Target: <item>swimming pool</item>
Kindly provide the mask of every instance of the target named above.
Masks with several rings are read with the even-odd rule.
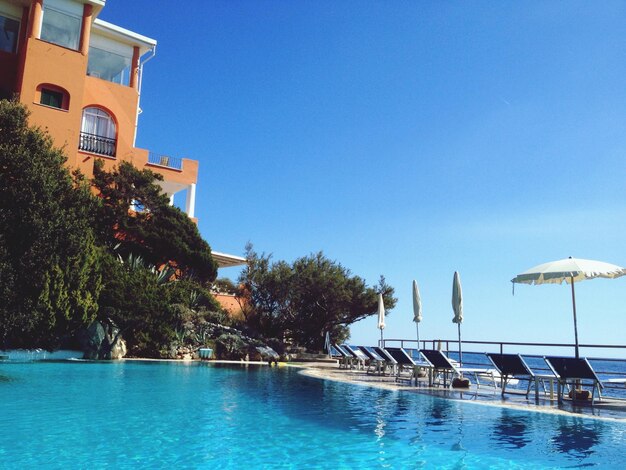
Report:
[[[89,362],[35,362],[31,363],[0,363],[0,414],[3,426],[0,435],[0,468],[91,468],[114,467],[168,468],[173,466],[195,468],[542,468],[570,466],[621,466],[626,435],[626,424],[584,418],[514,410],[455,401],[408,392],[388,391],[303,377],[295,369],[150,362],[93,363]]]

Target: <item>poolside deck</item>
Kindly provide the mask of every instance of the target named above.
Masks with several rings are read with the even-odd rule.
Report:
[[[478,388],[474,384],[468,389],[458,389],[439,387],[429,387],[427,378],[420,378],[416,387],[414,380],[410,385],[407,381],[397,382],[393,376],[381,376],[367,373],[361,370],[353,370],[339,369],[337,365],[325,363],[310,363],[305,365],[299,364],[290,366],[303,368],[301,373],[311,377],[352,383],[391,390],[401,390],[413,393],[419,393],[451,399],[467,401],[490,406],[514,408],[547,413],[572,414],[593,418],[626,421],[626,401],[603,397],[602,401],[596,401],[593,407],[588,404],[566,400],[562,404],[558,403],[555,394],[551,400],[549,395],[541,393],[537,403],[532,392],[529,398],[522,394],[509,393],[502,398],[500,389],[487,385],[482,385]]]

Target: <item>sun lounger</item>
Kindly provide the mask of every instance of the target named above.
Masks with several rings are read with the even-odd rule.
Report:
[[[329,348],[329,353],[331,357],[338,359],[340,359],[344,357],[344,354],[340,352],[334,344],[331,344]]]
[[[497,384],[493,370],[480,368],[473,368],[461,367],[454,363],[439,350],[429,350],[423,349],[419,351],[429,365],[430,363],[432,370],[430,374],[429,384],[432,386],[438,376],[442,376],[443,380],[443,385],[446,386],[449,379],[455,376],[461,377],[465,374],[473,375],[478,389],[480,386],[480,378],[487,378],[496,389]]]
[[[340,368],[342,368],[344,364],[343,364],[345,356],[344,352],[339,349],[337,345],[333,344],[332,343],[329,347],[329,356],[332,358],[337,360]]]
[[[356,361],[361,368],[364,369],[366,364],[369,362],[369,357],[365,354],[363,352],[360,348],[356,346],[344,345],[344,349],[348,348],[351,353],[355,356]]]
[[[401,366],[414,366],[415,362],[403,348],[387,347],[383,349]]]
[[[397,361],[383,348],[376,347],[371,348],[376,352],[377,352],[379,356],[385,360],[386,367],[390,369],[392,374],[395,375],[398,367]]]
[[[534,383],[535,389],[535,397],[538,401],[538,382],[543,376],[535,374],[526,363],[520,354],[508,354],[486,353],[486,355],[500,373],[501,379],[502,397],[506,392],[506,386],[510,383],[512,379],[524,380],[528,381],[528,386],[525,394],[527,398]]]
[[[415,375],[415,366],[417,365],[408,353],[402,348],[387,347],[383,349],[395,360],[397,364],[396,377],[396,381],[401,380],[406,380],[411,381]],[[401,374],[404,372],[409,372],[408,377]]]
[[[440,376],[442,377],[444,387],[447,386],[447,382],[451,382],[451,376],[460,375],[460,373],[457,369],[441,351],[433,350],[421,349],[420,354],[425,358],[426,362],[430,364],[432,369],[429,378],[429,385],[433,386],[436,378]]]
[[[337,357],[333,352],[333,356],[339,358],[339,368],[350,368],[352,361],[352,355],[346,351],[340,346],[336,344],[332,344],[331,347],[337,354]]]
[[[351,368],[364,369],[367,358],[358,348],[354,348],[346,344],[342,344],[341,346],[344,351],[348,353],[351,357]]]
[[[358,347],[359,350],[368,357],[369,361],[369,365],[366,372],[371,373],[384,374],[386,367],[386,363],[385,359],[376,352],[373,347],[359,346]]]
[[[560,357],[544,357],[545,361],[557,377],[558,381],[557,391],[559,403],[563,402],[563,396],[565,388],[570,384],[572,385],[572,390],[575,396],[577,388],[586,383],[592,385],[591,398],[591,403],[593,406],[596,389],[598,393],[598,399],[602,400],[601,391],[604,387],[602,383],[586,358]]]

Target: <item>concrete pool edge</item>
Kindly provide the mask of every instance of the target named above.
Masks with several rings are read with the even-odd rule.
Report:
[[[288,366],[300,369],[299,373],[308,377],[369,387],[398,392],[407,392],[414,393],[483,406],[487,406],[522,411],[536,412],[540,413],[598,420],[622,423],[626,423],[626,402],[621,412],[625,417],[601,416],[592,414],[594,407],[584,405],[584,409],[579,411],[556,408],[556,404],[548,405],[529,403],[508,403],[493,398],[489,400],[481,399],[475,391],[464,392],[452,391],[443,391],[445,394],[454,393],[467,394],[468,398],[463,398],[451,396],[443,396],[442,390],[425,387],[419,387],[372,380],[360,380],[363,375],[352,375],[347,371],[311,364],[287,364]]]

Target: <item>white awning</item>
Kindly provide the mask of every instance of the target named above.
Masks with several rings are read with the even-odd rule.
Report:
[[[212,255],[213,259],[217,262],[219,268],[230,267],[238,266],[247,264],[246,258],[238,256],[212,251]]]

